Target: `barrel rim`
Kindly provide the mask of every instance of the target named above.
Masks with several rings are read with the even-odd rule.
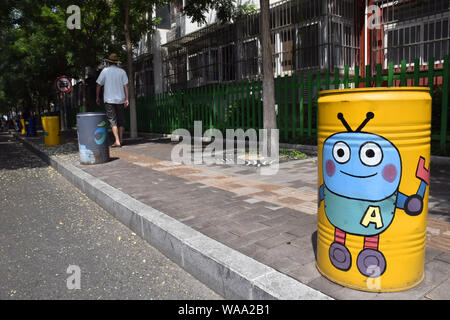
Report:
[[[336,94],[352,93],[371,92],[384,92],[403,91],[401,92],[409,91],[416,92],[418,91],[430,93],[430,88],[428,87],[377,87],[373,88],[365,88],[343,89],[338,89],[324,90],[319,92],[319,96],[331,95]]]
[[[93,116],[106,116],[106,113],[104,112],[87,112],[83,113],[79,113],[78,112],[77,117],[84,116],[82,117]]]

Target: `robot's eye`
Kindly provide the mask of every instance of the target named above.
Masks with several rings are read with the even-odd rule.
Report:
[[[338,142],[334,145],[333,150],[333,156],[337,163],[343,164],[349,161],[350,159],[350,149],[348,145],[346,143],[342,142]]]
[[[376,166],[381,163],[381,162],[383,158],[383,153],[381,147],[377,144],[373,142],[368,142],[363,145],[360,150],[360,158],[362,163],[367,166]]]

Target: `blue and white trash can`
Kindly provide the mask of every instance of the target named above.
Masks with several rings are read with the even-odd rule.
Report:
[[[99,164],[108,162],[110,158],[109,151],[109,146],[107,126],[107,119],[105,113],[79,113],[77,116],[77,125],[80,160],[81,164],[88,165]]]

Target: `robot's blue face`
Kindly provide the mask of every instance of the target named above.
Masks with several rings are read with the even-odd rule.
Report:
[[[348,198],[373,201],[378,201],[386,198],[392,195],[398,189],[401,176],[401,159],[398,150],[391,142],[380,136],[374,134],[362,132],[343,132],[331,136],[325,141],[323,149],[323,168],[324,182],[327,188],[334,193]]]

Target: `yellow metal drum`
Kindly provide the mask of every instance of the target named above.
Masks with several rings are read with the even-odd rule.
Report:
[[[358,290],[380,292],[401,291],[415,286],[423,281],[426,233],[426,223],[428,210],[431,113],[431,99],[428,88],[409,87],[405,88],[375,88],[322,91],[319,100],[318,139],[319,191],[317,268],[323,275],[334,282]]]
[[[20,120],[22,128],[21,130],[21,134],[24,135],[26,134],[25,123],[24,119],[22,117]]]
[[[60,123],[59,116],[45,116],[47,117],[42,117],[42,121],[44,132],[44,145],[47,146],[54,146],[59,145],[61,144],[60,129]]]

